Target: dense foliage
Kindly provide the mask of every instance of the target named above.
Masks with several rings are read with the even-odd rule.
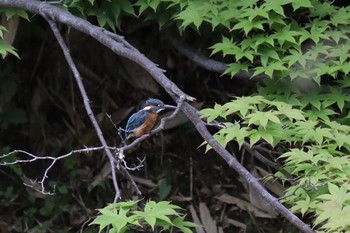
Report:
[[[267,141],[271,148],[281,153],[279,157],[285,161],[284,168],[297,178],[288,189],[284,201],[292,205],[292,211],[315,215],[314,225],[320,230],[331,231],[349,231],[348,221],[350,214],[349,196],[350,192],[349,178],[350,174],[349,114],[350,100],[348,95],[350,63],[350,42],[349,38],[350,8],[337,6],[328,1],[294,0],[277,1],[273,0],[262,1],[178,1],[174,0],[160,3],[160,1],[139,1],[142,10],[147,7],[157,10],[155,2],[167,5],[160,8],[169,10],[170,18],[175,20],[181,31],[191,27],[200,31],[202,25],[209,24],[214,31],[222,30],[222,40],[216,42],[211,46],[212,54],[219,53],[230,63],[226,73],[234,76],[238,71],[252,69],[255,76],[262,73],[268,76],[254,95],[237,98],[228,103],[221,105],[217,104],[213,109],[206,109],[202,111],[203,116],[210,122],[217,119],[224,122],[226,127],[215,134],[216,138],[224,145],[235,140],[241,145],[247,139],[253,147]],[[227,121],[232,114],[240,119],[232,123]],[[161,26],[165,23],[160,21]]]
[[[182,208],[165,201],[158,202],[150,201],[146,203],[143,210],[131,210],[134,208],[138,201],[129,201],[127,202],[123,202],[111,204],[104,208],[99,210],[101,214],[90,224],[96,224],[100,226],[100,232],[109,225],[113,226],[109,232],[123,233],[128,230],[139,231],[143,231],[143,229],[151,228],[153,233],[157,228],[157,231],[168,232],[172,232],[178,229],[185,233],[191,233],[190,227],[194,227],[197,225],[195,224],[184,220],[184,216],[176,211]]]

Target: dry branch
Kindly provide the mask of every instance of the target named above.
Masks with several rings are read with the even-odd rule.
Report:
[[[100,127],[94,115],[84,86],[79,72],[70,54],[69,50],[62,37],[59,31],[55,22],[49,18],[51,16],[46,16],[45,18],[49,24],[62,50],[75,79],[76,82],[79,88],[79,90],[83,99],[84,106],[87,113],[98,137],[100,142],[104,148],[104,150],[109,160],[112,172],[112,176],[113,184],[115,191],[115,195],[114,202],[121,198],[120,190],[119,189],[116,175],[115,170],[115,159],[112,153],[109,149]]]
[[[52,195],[55,193],[50,191],[46,191],[45,186],[45,182],[48,177],[48,174],[51,169],[54,165],[54,164],[60,160],[64,159],[74,154],[83,153],[83,152],[87,153],[93,151],[97,151],[106,149],[102,146],[100,147],[93,147],[81,149],[73,150],[66,154],[57,157],[49,156],[38,156],[23,150],[15,150],[10,152],[6,154],[0,155],[0,159],[10,158],[13,155],[17,154],[21,154],[25,155],[28,159],[16,159],[10,162],[2,162],[1,161],[0,166],[5,166],[17,164],[27,163],[31,163],[35,161],[43,160],[47,160],[52,162],[50,164],[45,170],[42,179],[39,181],[31,181],[31,184],[25,183],[24,184],[25,186],[30,187],[39,192],[46,195]],[[40,189],[36,188],[35,184],[37,183],[40,185]],[[106,148],[109,149],[116,149],[114,148]]]

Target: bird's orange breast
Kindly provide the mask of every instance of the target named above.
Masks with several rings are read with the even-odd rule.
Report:
[[[147,115],[146,119],[143,124],[134,131],[133,134],[134,137],[139,137],[145,134],[149,134],[154,127],[154,126],[158,124],[159,120],[159,117],[157,113],[151,112],[147,112],[148,115]]]

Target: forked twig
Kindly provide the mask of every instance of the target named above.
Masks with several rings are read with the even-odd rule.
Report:
[[[93,151],[97,151],[106,149],[102,146],[99,147],[93,147],[73,150],[68,153],[61,155],[57,157],[49,156],[38,156],[23,150],[15,150],[10,152],[6,154],[0,155],[0,159],[10,158],[13,155],[19,154],[23,154],[29,158],[27,159],[16,159],[10,162],[2,162],[1,161],[0,166],[5,166],[25,163],[29,163],[41,160],[46,160],[51,161],[50,165],[46,168],[43,175],[41,180],[37,181],[38,180],[31,181],[31,183],[29,184],[25,182],[24,183],[25,186],[30,187],[43,194],[48,195],[52,195],[56,193],[53,191],[46,191],[45,187],[46,179],[48,178],[48,174],[51,169],[54,165],[55,163],[72,155],[75,154],[86,152],[87,153]],[[110,147],[107,149],[111,150],[115,150],[115,148],[110,148]],[[36,184],[40,184],[40,190],[39,187],[38,189]]]

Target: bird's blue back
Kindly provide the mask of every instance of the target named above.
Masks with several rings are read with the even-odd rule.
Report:
[[[134,131],[143,124],[146,119],[148,113],[144,110],[142,109],[132,115],[128,120],[126,125],[125,132],[125,139],[127,139],[128,135]]]

